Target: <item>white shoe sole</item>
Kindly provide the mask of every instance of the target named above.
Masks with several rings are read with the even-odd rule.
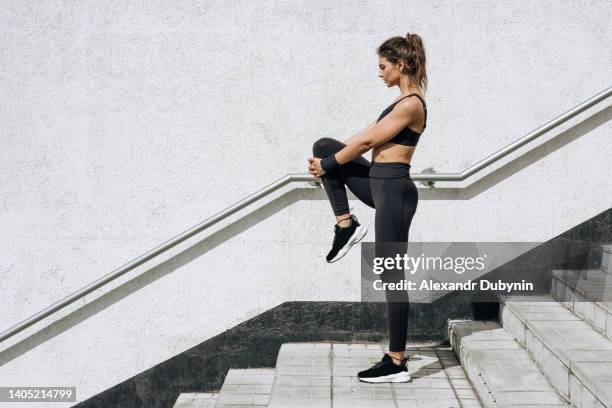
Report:
[[[399,373],[387,375],[387,376],[367,378],[362,378],[358,377],[359,380],[363,382],[373,383],[377,383],[394,382],[394,383],[401,382],[408,382],[411,380],[411,376],[405,371]]]
[[[347,243],[336,255],[331,261],[328,261],[328,263],[332,263],[337,261],[343,257],[349,251],[352,246],[360,241],[366,235],[368,231],[366,227],[362,223],[355,231]]]

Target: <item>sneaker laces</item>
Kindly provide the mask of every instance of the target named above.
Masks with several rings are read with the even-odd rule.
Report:
[[[372,368],[372,369],[376,369],[382,366],[387,363],[383,360],[378,361],[380,362],[375,363],[373,367]]]
[[[334,225],[334,233],[335,233],[332,245],[334,245],[337,243],[340,230],[344,227],[340,227],[339,224],[342,221],[348,219],[352,219],[353,217],[353,215],[350,216],[350,217],[340,220]],[[352,221],[350,226],[344,228],[347,228],[353,225]]]

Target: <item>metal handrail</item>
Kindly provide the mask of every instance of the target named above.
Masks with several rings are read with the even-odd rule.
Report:
[[[418,173],[410,177],[414,180],[425,181],[461,181],[502,158],[517,149],[582,112],[592,106],[609,97],[612,93],[612,87],[610,87],[594,96],[526,135],[459,173]]]
[[[320,179],[308,174],[288,174],[188,230],[172,238],[150,251],[116,269],[104,276],[14,326],[0,334],[0,342],[5,340],[98,288],[130,271],[140,265],[213,225],[263,197],[292,182],[315,182]],[[459,173],[419,173],[410,176],[414,180],[430,182],[439,181],[461,181],[493,163],[527,143],[575,116],[592,106],[609,97],[612,93],[612,86],[601,92],[519,139]]]

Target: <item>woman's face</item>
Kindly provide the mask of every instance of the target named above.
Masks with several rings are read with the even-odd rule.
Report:
[[[388,60],[384,57],[380,57],[378,62],[379,66],[379,76],[385,83],[389,87],[399,85],[401,76],[399,64],[393,64]]]

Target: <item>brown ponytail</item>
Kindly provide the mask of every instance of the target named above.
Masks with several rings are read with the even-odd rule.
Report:
[[[405,67],[401,74],[407,74],[410,78],[410,82],[418,86],[424,94],[427,87],[426,60],[425,51],[421,37],[417,34],[407,33],[406,37],[398,36],[389,38],[380,45],[376,50],[378,55],[385,58],[394,64],[398,63],[400,59],[404,61]]]

